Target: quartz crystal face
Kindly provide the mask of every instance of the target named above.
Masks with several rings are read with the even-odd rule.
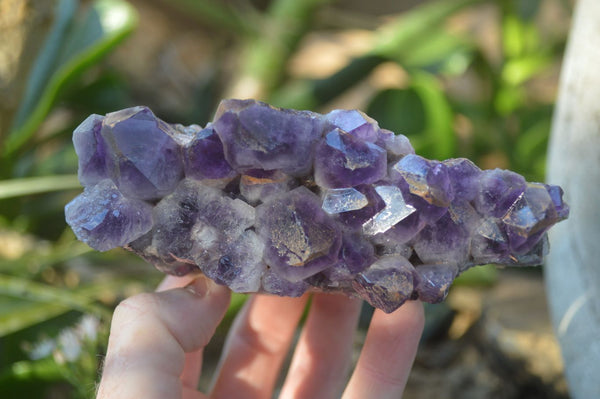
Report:
[[[381,128],[377,122],[359,110],[335,110],[323,115],[312,112],[281,109],[255,100],[223,100],[212,122],[203,127],[166,124],[145,107],[129,108],[103,116],[91,115],[74,131],[73,141],[79,160],[79,178],[85,190],[65,207],[66,220],[80,240],[100,251],[123,246],[173,276],[199,272],[237,292],[260,292],[283,296],[299,296],[308,291],[337,292],[363,299],[386,312],[393,312],[406,301],[417,299],[436,304],[445,298],[455,277],[474,265],[493,263],[512,266],[539,265],[548,251],[547,230],[570,214],[560,186],[526,182],[522,176],[508,170],[481,170],[468,159],[429,160],[417,155],[406,137]]]
[[[87,118],[77,127],[73,133],[73,142],[76,153],[78,157],[78,178],[83,185],[92,185],[97,183],[101,180],[107,178],[106,163],[106,146],[100,134],[104,117],[96,114],[92,114]]]
[[[336,128],[327,134],[319,143],[316,150],[314,169],[315,169],[315,181],[319,186],[327,188],[341,188],[352,187],[362,184],[368,184],[376,182],[385,177],[387,170],[387,156],[385,150],[374,144]]]
[[[101,135],[106,147],[106,165],[108,174],[122,193],[131,198],[146,200],[156,200],[170,193],[183,177],[183,166],[181,156],[181,149],[175,138],[177,133],[174,128],[155,117],[153,113],[146,107],[135,107],[108,114],[102,122]]]

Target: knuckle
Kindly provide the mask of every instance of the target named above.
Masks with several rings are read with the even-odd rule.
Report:
[[[154,294],[144,293],[127,298],[119,303],[115,309],[113,316],[113,322],[128,322],[132,320],[136,320],[146,315],[155,311],[158,306],[158,300]]]

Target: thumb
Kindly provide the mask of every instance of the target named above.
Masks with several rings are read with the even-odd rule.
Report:
[[[178,288],[156,293],[141,294],[127,299],[120,303],[114,312],[104,370],[97,397],[102,399],[117,398],[181,398],[182,386],[180,378],[185,362],[185,353],[199,350],[206,346],[227,309],[230,297],[229,290],[214,283],[201,276],[184,288]]]

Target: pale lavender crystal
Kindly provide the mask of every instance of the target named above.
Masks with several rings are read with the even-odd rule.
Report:
[[[551,197],[546,188],[543,184],[535,183],[529,183],[523,193],[514,203],[502,219],[505,225],[509,243],[511,250],[518,254],[528,251],[532,245],[525,245],[531,240],[539,241],[539,239],[553,223],[551,222],[557,218],[557,211]]]
[[[483,219],[480,224],[474,232],[471,243],[471,252],[473,257],[482,263],[505,263],[508,261],[510,254],[506,232],[503,224],[497,220],[491,219]],[[462,271],[467,267],[461,267]]]
[[[251,204],[256,204],[272,196],[286,192],[297,186],[296,180],[278,170],[268,171],[257,169],[246,171],[241,177],[239,185],[241,195]]]
[[[563,200],[563,192],[562,188],[558,186],[548,185],[546,184],[545,186],[549,193],[557,213],[557,218],[560,220],[566,219],[569,214],[569,208],[567,204]]]
[[[109,179],[105,179],[92,186],[86,188],[83,193],[66,205],[65,210],[66,221],[72,228],[77,238],[97,250],[104,251],[124,245],[142,236],[152,227],[152,206],[144,202],[124,197]]]
[[[425,263],[433,264],[448,263],[457,266],[468,262],[470,239],[470,235],[466,225],[460,222],[455,222],[449,213],[447,213],[435,223],[427,226],[414,238],[414,250],[420,259]]]
[[[379,139],[379,126],[377,122],[359,110],[334,110],[324,116],[325,120],[344,131],[358,138],[362,141],[374,143]]]
[[[374,246],[359,233],[345,233],[342,239],[342,245],[340,249],[338,263],[320,273],[326,278],[328,286],[333,287],[340,282],[353,280],[355,275],[370,266],[376,259]]]
[[[377,193],[374,186],[370,184],[363,184],[353,188],[361,194],[364,195],[367,200],[367,204],[359,209],[350,210],[336,214],[335,215],[336,220],[343,224],[345,228],[355,230],[362,230],[364,224],[385,207],[385,202]]]
[[[389,230],[411,214],[417,211],[413,206],[406,204],[402,192],[399,187],[384,185],[375,187],[375,191],[383,200],[385,204],[384,208],[363,224],[363,231],[365,235],[372,236],[380,233],[384,233]]]
[[[284,278],[271,269],[269,268],[263,273],[262,280],[262,291],[265,292],[281,296],[298,297],[305,293],[312,286],[307,282],[303,280],[293,282]]]
[[[548,250],[547,230],[554,224],[568,217],[569,209],[558,186],[526,182],[522,176],[506,170],[481,170],[467,159],[429,160],[417,155],[406,137],[380,128],[377,122],[358,110],[335,110],[325,115],[276,108],[255,100],[224,100],[219,107],[214,120],[205,127],[166,124],[144,107],[135,107],[102,116],[92,115],[75,130],[73,140],[79,160],[79,177],[86,190],[65,207],[66,218],[79,239],[102,251],[123,245],[163,271],[177,276],[199,272],[237,292],[261,292],[284,296],[299,296],[308,291],[339,292],[363,299],[389,313],[408,300],[417,299],[433,303],[443,301],[455,277],[473,265],[491,263],[519,266],[540,264]]]
[[[441,207],[447,207],[454,198],[454,193],[447,167],[445,164],[437,161],[431,161],[417,155],[409,154],[392,166],[391,175],[392,179],[396,177],[403,179],[408,183],[410,192],[424,199],[431,204]]]
[[[329,189],[324,191],[322,209],[329,214],[337,214],[361,209],[367,206],[369,202],[366,196],[355,188],[343,188],[341,189]]]
[[[450,181],[451,189],[454,194],[454,199],[458,201],[470,201],[474,199],[478,191],[478,180],[481,174],[481,171],[474,163],[467,159],[463,158],[457,159],[450,159],[443,162],[447,169]]]
[[[406,155],[415,153],[415,151],[407,137],[401,134],[396,134],[393,132],[386,129],[381,129],[379,132],[378,137],[375,143],[387,151],[388,161],[389,163],[396,161]]]

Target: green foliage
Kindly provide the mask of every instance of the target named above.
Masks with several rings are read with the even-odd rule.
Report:
[[[389,86],[374,86],[364,92],[363,108],[385,128],[409,136],[418,153],[431,158],[469,157],[482,167],[503,167],[518,171],[531,180],[542,180],[553,100],[534,94],[534,89],[561,61],[565,35],[544,36],[538,21],[543,0],[438,0],[424,3],[400,14],[379,19],[371,32],[371,44],[329,76],[316,78],[296,77],[287,68],[310,33],[355,28],[334,23],[322,27],[322,17],[335,2],[328,0],[274,0],[263,2],[260,9],[249,2],[221,2],[214,0],[163,0],[162,7],[178,10],[233,46],[217,52],[211,77],[198,85],[196,97],[189,99],[190,109],[170,115],[174,121],[205,123],[199,116],[210,116],[221,97],[232,94],[240,82],[252,84],[254,96],[280,106],[325,111],[379,73],[382,66],[391,65],[405,77]],[[73,128],[89,113],[103,113],[144,102],[123,73],[103,59],[137,28],[137,13],[125,0],[60,0],[56,2],[53,22],[29,75],[9,132],[0,133],[0,352],[0,384],[10,397],[41,397],[58,392],[70,397],[92,397],[98,366],[97,353],[102,353],[112,309],[120,299],[139,291],[152,290],[161,275],[122,250],[99,254],[76,240],[64,223],[63,206],[80,190],[76,179],[77,161],[70,139]],[[487,23],[499,33],[499,41],[491,51],[470,29],[456,29],[456,19],[462,20],[487,8],[495,11]],[[93,315],[97,320],[98,336],[79,339],[79,357],[66,359],[59,347],[60,336],[78,331],[76,321],[83,315]],[[462,275],[459,284],[493,284],[496,269],[485,267]],[[32,348],[50,341],[54,346],[44,357],[31,357]],[[235,295],[225,323],[230,323],[246,296]],[[68,114],[66,123],[48,123]]]

